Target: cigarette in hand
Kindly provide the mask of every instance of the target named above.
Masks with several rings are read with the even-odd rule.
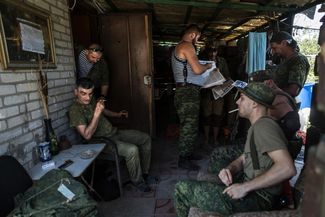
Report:
[[[233,110],[232,110],[227,113],[232,113],[238,111],[239,109],[238,108]]]

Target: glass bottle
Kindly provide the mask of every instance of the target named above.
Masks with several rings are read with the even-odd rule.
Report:
[[[45,141],[50,143],[50,152],[52,156],[58,154],[59,150],[58,141],[54,131],[52,127],[51,119],[44,119],[45,127]]]

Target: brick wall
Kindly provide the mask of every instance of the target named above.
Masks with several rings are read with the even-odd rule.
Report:
[[[43,116],[43,109],[37,89],[37,78],[35,70],[4,70],[0,62],[0,155],[5,154],[13,155],[28,169],[38,161],[36,150],[37,141],[44,139]],[[57,68],[53,69],[44,69],[44,73],[46,73],[48,78],[49,106],[49,110],[54,130],[58,137],[65,134],[74,143],[76,140],[75,132],[69,128],[66,113],[74,98],[73,91],[75,79],[74,72],[74,57],[69,12],[66,0],[26,0],[37,6],[50,13],[51,17],[57,64]]]

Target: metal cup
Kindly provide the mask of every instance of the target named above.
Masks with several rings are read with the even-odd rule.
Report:
[[[38,145],[38,152],[39,158],[41,162],[45,162],[51,160],[52,157],[51,156],[49,144],[49,142],[43,142],[39,144]]]

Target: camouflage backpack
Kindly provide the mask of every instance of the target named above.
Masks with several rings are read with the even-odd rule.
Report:
[[[84,185],[77,181],[65,170],[51,170],[38,181],[22,195],[16,198],[16,207],[9,215],[9,217],[25,217],[29,216],[38,217],[93,217],[98,216],[97,204],[88,194]],[[70,201],[57,190],[63,183],[69,190],[75,194],[75,195]]]

